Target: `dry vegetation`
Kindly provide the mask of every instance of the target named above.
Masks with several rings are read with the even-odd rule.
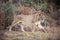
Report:
[[[57,33],[45,33],[40,31],[34,32],[18,32],[14,31],[8,32],[9,31],[5,32],[3,38],[2,36],[1,40],[60,40],[60,35]]]
[[[51,2],[49,1],[47,2],[47,0],[43,1],[42,0],[30,0],[28,1],[28,0],[26,0],[25,1],[24,0],[22,1],[22,0],[20,0],[21,3],[19,3],[16,0],[14,2],[17,2],[17,3],[13,3],[11,4],[11,1],[9,2],[8,0],[4,1],[4,0],[0,0],[0,40],[60,40],[60,6],[59,6],[53,2],[52,0],[51,0]],[[33,30],[34,27],[33,26],[34,26],[31,21],[35,22],[38,19],[38,17],[40,17],[41,16],[44,19],[46,15],[46,18],[48,19],[49,22],[49,26],[46,27],[44,26],[45,29],[46,30],[46,32],[44,32],[42,30],[39,30],[39,28],[36,26],[36,30],[34,32],[29,31],[29,30]],[[26,27],[26,30],[28,30],[29,32],[26,31],[26,32],[21,32],[21,30],[20,30],[21,28],[18,27],[18,26],[15,25],[19,24],[20,21],[21,21],[22,18],[19,17],[19,15],[24,18],[23,19],[26,25],[25,26],[28,24],[32,24]],[[9,28],[9,26],[12,27],[11,31],[8,31]],[[38,14],[33,17],[31,15]],[[31,28],[31,25],[33,25]],[[15,31],[15,30],[18,30],[18,31]],[[7,3],[6,1],[8,1]],[[39,15],[41,15],[39,16]],[[34,19],[34,18],[36,18]],[[56,7],[55,7],[56,6]],[[48,10],[48,11],[47,11]],[[18,15],[18,16],[17,15]],[[30,16],[29,15],[30,15]],[[31,22],[31,23],[30,22]],[[30,27],[29,27],[30,26]]]
[[[60,27],[55,27],[54,29],[54,27],[50,29],[48,28],[47,30],[48,32],[37,31],[33,32],[26,32],[14,31],[6,31],[4,30],[5,31],[0,31],[1,32],[0,35],[0,40],[60,40],[60,30],[59,32],[60,28]]]

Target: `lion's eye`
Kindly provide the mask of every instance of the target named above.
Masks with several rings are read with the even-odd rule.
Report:
[[[43,26],[45,26],[44,22],[39,23]]]
[[[22,22],[19,22],[19,24],[22,24]]]

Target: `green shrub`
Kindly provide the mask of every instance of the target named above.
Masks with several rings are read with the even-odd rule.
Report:
[[[0,9],[2,9],[5,13],[5,26],[9,26],[12,22],[13,20],[13,12],[11,4],[8,2],[4,3],[1,3],[0,5]]]
[[[29,4],[30,6],[31,7],[32,7],[38,10],[47,11],[47,0],[25,0],[25,4],[23,5]]]

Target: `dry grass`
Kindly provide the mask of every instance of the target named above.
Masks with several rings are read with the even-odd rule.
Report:
[[[59,38],[60,36],[59,37],[57,33],[46,33],[38,31],[39,32],[20,32],[12,31],[10,32],[5,32],[4,36],[5,34],[5,36],[4,40],[58,40],[58,38],[60,40],[60,38]]]
[[[56,28],[57,29],[53,30],[55,32],[44,32],[40,31],[32,32],[24,32],[12,31],[11,32],[7,31],[3,31],[1,32],[0,30],[0,40],[60,40],[60,30],[59,32],[60,28],[60,27],[56,27]],[[55,30],[56,30],[58,31],[56,32]],[[52,27],[51,30],[53,29]]]

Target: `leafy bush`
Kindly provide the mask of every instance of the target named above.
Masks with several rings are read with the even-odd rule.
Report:
[[[0,9],[2,9],[5,13],[5,26],[6,26],[10,25],[13,19],[13,12],[11,4],[8,2],[4,3],[1,3],[0,5]]]
[[[48,3],[47,5],[47,0],[25,0],[25,1],[24,5],[29,4],[29,6],[34,8],[38,10],[47,11],[47,7]]]

